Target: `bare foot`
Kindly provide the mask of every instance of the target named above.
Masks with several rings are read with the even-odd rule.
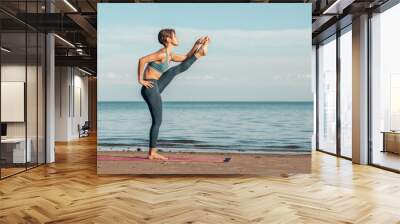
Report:
[[[205,36],[200,38],[196,41],[195,45],[196,43],[197,49],[199,47],[206,41],[207,37],[208,36]]]
[[[196,53],[198,57],[204,56],[206,55],[208,51],[208,47],[209,41],[210,40],[208,36],[205,39],[204,43],[198,48]]]
[[[195,49],[196,47],[195,53],[197,53],[204,43],[206,41],[207,37],[208,36],[205,36],[200,38],[196,41],[195,45]]]
[[[168,160],[168,158],[161,155],[156,152],[153,152],[149,154],[148,159],[153,159],[164,160]]]

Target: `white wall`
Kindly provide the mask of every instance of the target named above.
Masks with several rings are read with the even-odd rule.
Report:
[[[15,64],[3,64],[1,67],[1,80],[2,82],[7,81],[18,81],[25,82],[26,70],[25,64],[21,65]],[[10,137],[25,137],[25,122],[7,122],[7,136]],[[28,70],[32,69],[28,65]],[[6,108],[1,108],[1,110],[6,110]]]
[[[68,90],[70,82],[69,69],[66,67],[56,67],[55,70],[55,128],[55,141],[64,141],[68,140],[68,131],[69,127],[68,123],[69,111],[68,113],[69,104],[68,102],[69,98],[68,94],[69,90]]]
[[[6,64],[1,66],[1,76],[2,74],[1,81],[4,82],[11,81],[26,82],[25,78],[26,74],[26,68],[29,75],[36,68],[32,66],[25,67],[25,65],[11,64]],[[7,137],[25,137],[25,130],[26,122],[7,122]],[[27,97],[36,97],[36,89],[31,92],[32,89],[28,88]],[[28,122],[34,119],[30,113],[27,113]],[[33,100],[27,99],[28,103]],[[6,110],[8,108],[1,108],[2,110]],[[28,128],[32,126],[33,125],[29,125]],[[36,105],[35,106],[36,109]]]
[[[78,124],[83,125],[85,121],[88,121],[88,77],[86,76],[81,76],[82,73],[79,72],[77,76],[77,71],[75,68],[74,73],[75,71],[74,80],[74,84],[73,82],[75,92],[73,93],[76,95],[71,98],[75,100],[75,105],[71,110],[71,117],[72,115],[71,124],[71,134],[73,138],[77,138],[79,137],[78,128],[77,129]],[[79,111],[79,100],[81,101],[80,103],[81,107],[81,111]],[[79,96],[80,94],[80,99],[78,98]],[[71,105],[73,104],[72,102]]]
[[[83,125],[88,119],[88,77],[77,69],[72,67],[56,67],[55,98],[55,120],[56,126],[55,137],[55,141],[67,141],[79,138],[78,128],[78,124]],[[79,110],[79,105],[81,105],[81,114]],[[82,103],[78,103],[80,99]]]

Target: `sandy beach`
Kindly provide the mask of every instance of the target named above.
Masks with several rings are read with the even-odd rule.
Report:
[[[161,152],[162,155],[173,158],[180,158],[184,161],[170,161],[148,160],[143,159],[132,161],[119,161],[105,160],[104,158],[126,157],[143,158],[147,155],[147,152],[124,151],[97,151],[98,158],[103,158],[97,160],[97,172],[99,175],[106,174],[181,174],[234,174],[269,175],[277,175],[282,176],[300,173],[310,173],[311,167],[311,154],[292,154],[288,155],[282,154],[269,154],[231,153],[175,152]],[[230,158],[229,162],[216,162],[220,157],[221,161],[225,158]],[[209,157],[215,159],[208,161],[202,161],[201,158]]]

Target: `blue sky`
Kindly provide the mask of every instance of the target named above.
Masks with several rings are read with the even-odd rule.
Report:
[[[163,28],[172,28],[176,30],[180,45],[172,50],[173,52],[183,54],[190,50],[195,40],[204,35],[209,35],[212,39],[207,56],[200,59],[188,70],[175,78],[162,94],[163,101],[216,101],[220,100],[233,101],[312,101],[311,82],[311,4],[223,3],[198,4],[192,3],[98,3],[98,96],[100,101],[142,101],[140,90],[141,86],[137,81],[137,64],[140,57],[162,48],[157,39],[158,31]]]

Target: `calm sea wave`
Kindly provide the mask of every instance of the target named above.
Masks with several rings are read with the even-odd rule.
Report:
[[[160,128],[158,142],[158,149],[168,151],[225,151],[248,152],[288,152],[311,153],[311,137],[313,129],[313,102],[163,102],[163,120]],[[140,147],[143,151],[148,149],[149,131],[151,124],[151,117],[147,105],[143,102],[98,102],[98,150],[136,150]]]

